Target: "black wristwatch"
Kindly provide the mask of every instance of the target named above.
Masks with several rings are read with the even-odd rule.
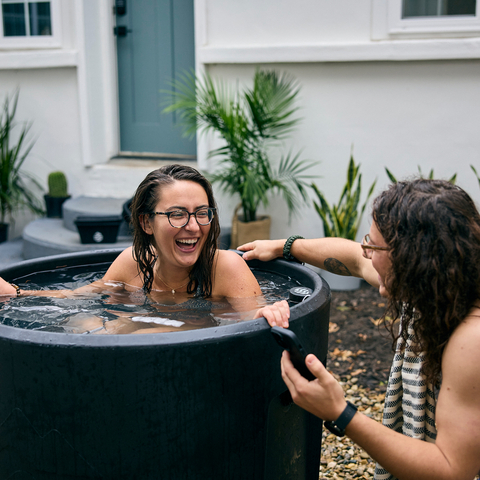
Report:
[[[345,435],[345,430],[347,426],[357,411],[357,407],[348,401],[347,400],[347,405],[341,415],[334,421],[325,421],[324,424],[327,429],[332,433],[336,435],[341,437]]]

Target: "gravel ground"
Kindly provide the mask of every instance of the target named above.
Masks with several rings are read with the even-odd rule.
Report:
[[[332,434],[324,428],[322,435],[322,453],[319,480],[342,479],[373,479],[375,463],[366,452],[353,442],[346,436],[341,438]],[[358,378],[350,375],[342,377],[336,376],[344,388],[347,400],[356,405],[359,411],[381,422],[385,393],[379,390],[373,391],[358,385]]]
[[[377,421],[381,421],[389,368],[392,357],[391,340],[377,321],[383,313],[384,301],[377,290],[363,282],[361,287],[358,291],[348,292],[332,292],[329,341],[329,352],[327,362],[328,369],[343,386],[347,400],[356,405],[359,411],[370,416]],[[319,480],[342,479],[373,479],[375,463],[368,454],[346,437],[340,438],[323,429],[322,436],[322,453]]]

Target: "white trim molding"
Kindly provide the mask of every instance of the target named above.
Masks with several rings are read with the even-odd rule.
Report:
[[[213,64],[245,64],[268,63],[310,63],[333,62],[382,61],[408,61],[454,59],[480,59],[480,38],[447,39],[423,39],[376,42],[307,45],[299,46],[285,45],[263,46],[197,47],[197,62],[204,65]]]
[[[76,67],[78,62],[78,52],[75,50],[41,50],[35,51],[27,50],[25,51],[0,51],[0,70],[15,69],[34,69],[47,68],[70,67]]]

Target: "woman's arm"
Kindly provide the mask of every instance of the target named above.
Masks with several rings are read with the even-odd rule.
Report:
[[[23,296],[38,296],[60,298],[70,298],[76,295],[99,291],[105,289],[105,281],[110,280],[114,281],[118,284],[122,283],[131,285],[141,287],[141,284],[136,266],[137,265],[132,256],[132,250],[131,247],[123,251],[114,261],[100,282],[95,282],[78,288],[74,290],[27,290],[21,289],[19,294]],[[11,284],[0,277],[0,296],[4,296],[13,297],[17,296],[17,291]],[[118,288],[112,285],[113,288],[118,290]]]
[[[289,252],[300,262],[309,264],[339,275],[361,277],[375,287],[379,287],[378,274],[374,269],[370,260],[363,257],[363,251],[359,243],[341,238],[330,237],[314,239],[297,239],[293,243]],[[266,261],[283,256],[283,247],[286,240],[267,240],[251,242],[237,248],[244,252],[244,260],[258,259],[262,261]]]
[[[390,429],[360,413],[356,413],[346,429],[346,434],[393,475],[401,480],[472,480],[480,469],[480,372],[477,366],[480,361],[480,355],[478,347],[480,340],[480,319],[477,318],[477,328],[470,328],[460,335],[456,331],[445,350],[442,367],[443,380],[436,410],[437,438],[434,444],[411,438]],[[293,399],[298,405],[325,420],[336,420],[346,406],[342,388],[314,355],[309,355],[306,362],[308,367],[317,378],[312,383],[304,379],[294,368],[285,352],[282,358],[282,376],[290,391]],[[458,329],[464,328],[464,323]]]

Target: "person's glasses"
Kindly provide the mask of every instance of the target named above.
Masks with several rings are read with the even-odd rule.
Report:
[[[370,237],[368,233],[363,239],[361,245],[362,248],[366,257],[371,251],[378,250],[376,251],[381,250],[385,251],[389,250],[389,248],[384,246],[379,246],[370,244]]]
[[[212,222],[214,216],[214,212],[215,208],[203,208],[191,213],[185,210],[176,210],[168,212],[152,212],[152,214],[157,215],[163,215],[167,216],[169,222],[172,227],[177,228],[181,228],[188,224],[191,216],[194,216],[198,224],[202,226],[206,226]]]

